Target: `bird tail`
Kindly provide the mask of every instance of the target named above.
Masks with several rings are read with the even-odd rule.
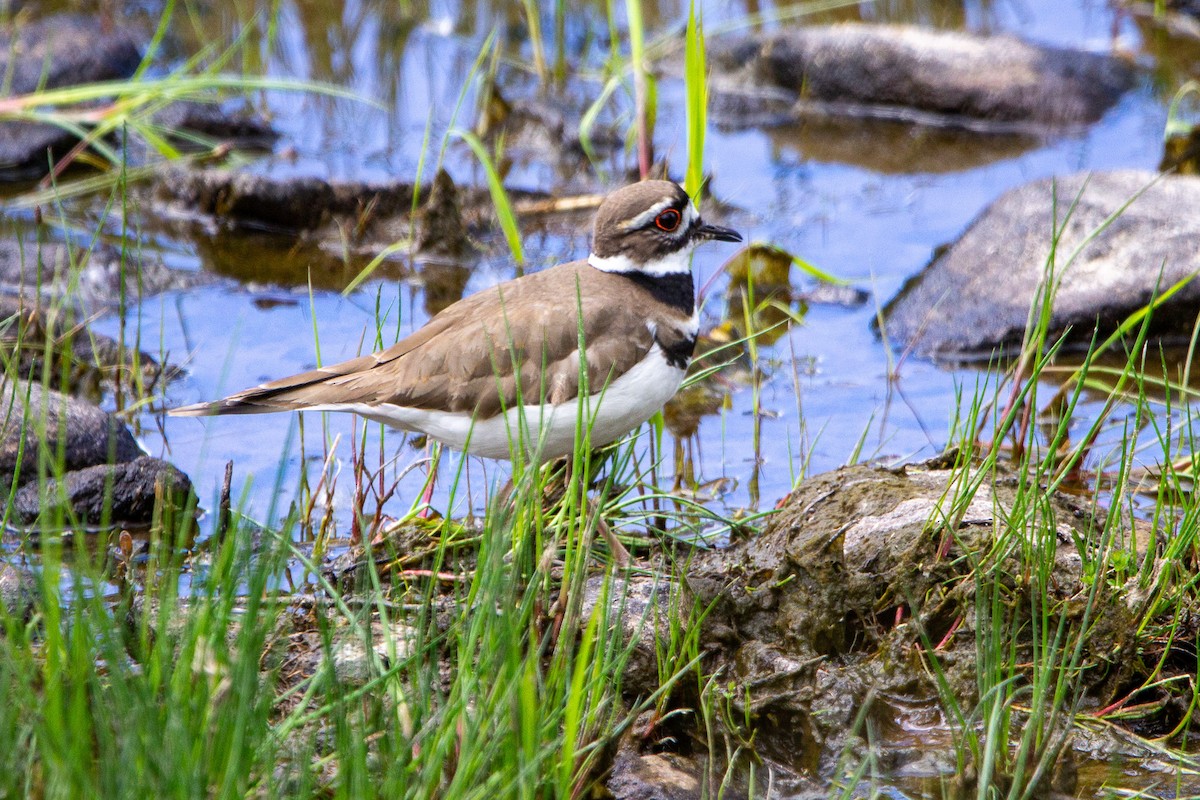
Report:
[[[359,402],[363,391],[360,385],[352,380],[354,375],[378,364],[378,357],[373,355],[362,357],[262,384],[236,393],[220,400],[197,403],[169,410],[169,415],[193,417],[227,415],[253,414],[307,410],[335,410],[335,406]],[[336,386],[337,390],[331,394],[331,389]]]
[[[301,410],[313,404],[305,402],[304,391],[333,377],[328,370],[315,370],[264,384],[238,392],[223,399],[192,404],[169,410],[168,414],[173,416],[190,417],[255,414]]]
[[[208,416],[258,414],[293,410],[292,406],[285,403],[269,402],[269,393],[263,393],[267,397],[256,397],[257,390],[250,390],[221,400],[197,403],[167,410],[168,415],[182,417],[201,417]]]

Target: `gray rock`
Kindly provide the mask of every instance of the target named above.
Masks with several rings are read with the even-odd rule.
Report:
[[[16,566],[7,562],[0,561],[0,615],[21,618],[25,618],[31,610],[36,596],[36,578],[28,568]]]
[[[116,307],[124,296],[127,302],[134,302],[162,291],[183,289],[207,280],[205,276],[169,269],[158,259],[140,254],[122,256],[118,249],[98,244],[87,249],[58,242],[38,242],[29,235],[0,240],[0,291],[48,302],[70,297],[86,315]]]
[[[121,79],[132,75],[140,63],[141,55],[135,40],[118,25],[105,23],[95,17],[79,14],[60,14],[0,27],[0,73],[6,74],[10,91],[14,94],[26,94],[40,87],[57,88],[81,83]]]
[[[0,122],[0,180],[14,180],[36,177],[48,172],[50,164],[66,154],[79,139],[64,129],[49,124],[18,121]]]
[[[670,638],[670,621],[686,619],[688,615],[678,607],[683,599],[681,593],[667,581],[649,577],[611,578],[600,575],[589,578],[585,585],[581,611],[585,618],[591,615],[602,598],[607,600],[610,624],[620,624],[627,643],[632,643],[632,650],[623,675],[622,690],[629,694],[646,696],[653,693],[659,686],[658,661],[660,644]],[[605,593],[605,586],[611,579],[611,584]]]
[[[369,646],[360,630],[339,630],[330,645],[328,657],[323,647],[318,649],[320,660],[329,659],[333,672],[339,681],[352,685],[360,686],[377,677],[392,666],[393,660],[402,661],[410,657],[417,637],[413,627],[407,623],[393,621],[389,630],[385,630],[379,621],[372,621]]]
[[[1124,61],[1108,55],[1028,43],[1009,36],[982,36],[901,26],[844,24],[797,28],[715,42],[710,51],[716,71],[714,111],[719,120],[734,127],[811,116],[858,116],[998,132],[1035,132],[1096,121],[1133,82],[1134,70]]]
[[[708,795],[704,782],[704,765],[697,759],[670,753],[639,753],[625,746],[617,755],[606,787],[615,800],[700,800]]]
[[[799,294],[797,299],[808,304],[841,306],[846,308],[861,306],[870,299],[870,293],[860,288],[848,285],[828,283],[819,280],[812,288]]]
[[[0,26],[0,75],[5,76],[7,90],[14,95],[31,93],[40,87],[53,88],[130,77],[142,61],[138,46],[128,33],[86,15],[60,14],[15,25]],[[9,179],[46,173],[50,155],[58,156],[72,145],[74,138],[56,126],[22,122],[0,122],[0,178]]]
[[[39,459],[43,457],[50,463],[57,462],[60,451],[64,470],[75,470],[100,464],[128,462],[142,455],[135,440],[124,424],[98,407],[29,382],[7,379],[0,382],[0,487],[10,487],[15,475],[18,485],[37,478]]]
[[[85,524],[116,523],[131,525],[146,525],[153,521],[157,497],[173,497],[176,507],[184,508],[192,491],[191,481],[186,476],[167,462],[148,456],[142,456],[130,461],[113,464],[102,464],[68,472],[60,479],[48,479],[43,489],[38,483],[28,483],[16,492],[11,509],[14,519],[21,523],[31,523],[41,515],[59,512],[78,519]]]
[[[1147,172],[1123,171],[1036,181],[1008,192],[983,211],[957,242],[940,252],[922,272],[910,280],[884,310],[888,337],[924,356],[957,360],[990,356],[996,347],[1017,345],[1022,340],[1029,311],[1043,281],[1053,245],[1055,214],[1062,229],[1055,253],[1056,278],[1062,281],[1054,297],[1050,329],[1056,333],[1071,328],[1075,338],[1086,343],[1098,325],[1102,335],[1152,300],[1157,285],[1163,290],[1200,268],[1200,177],[1157,177]],[[1164,336],[1190,333],[1200,301],[1200,282],[1194,281],[1154,312],[1155,331]],[[1121,215],[1089,243],[1088,238],[1119,210]]]

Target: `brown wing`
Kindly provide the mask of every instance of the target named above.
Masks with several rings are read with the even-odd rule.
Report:
[[[411,407],[467,412],[485,418],[519,403],[565,402],[578,394],[580,377],[578,310],[582,305],[589,393],[599,392],[606,382],[644,357],[654,342],[638,304],[606,302],[604,298],[620,279],[576,262],[520,278],[470,296],[446,308],[415,333],[384,351],[261,385],[216,402],[188,406],[171,412],[180,415],[209,415],[294,410],[320,405],[389,403]],[[605,334],[615,329],[628,332],[623,337]]]

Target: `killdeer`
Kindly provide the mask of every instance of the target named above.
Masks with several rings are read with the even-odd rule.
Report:
[[[523,438],[530,459],[541,463],[572,453],[579,418],[588,421],[591,446],[604,446],[644,423],[676,393],[691,359],[698,326],[689,256],[696,245],[708,240],[739,242],[742,236],[730,229],[704,223],[685,191],[672,181],[645,181],[621,188],[605,199],[595,217],[591,252],[588,259],[562,264],[485,289],[448,306],[417,331],[386,350],[270,382],[221,399],[172,409],[177,417],[293,411],[349,411],[398,429],[419,433],[473,455],[502,459],[513,457],[512,444]]]

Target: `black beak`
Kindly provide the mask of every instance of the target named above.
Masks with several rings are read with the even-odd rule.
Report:
[[[743,237],[737,232],[730,228],[707,224],[702,223],[696,230],[695,236],[700,239],[713,240],[729,242],[739,242],[743,241]]]

